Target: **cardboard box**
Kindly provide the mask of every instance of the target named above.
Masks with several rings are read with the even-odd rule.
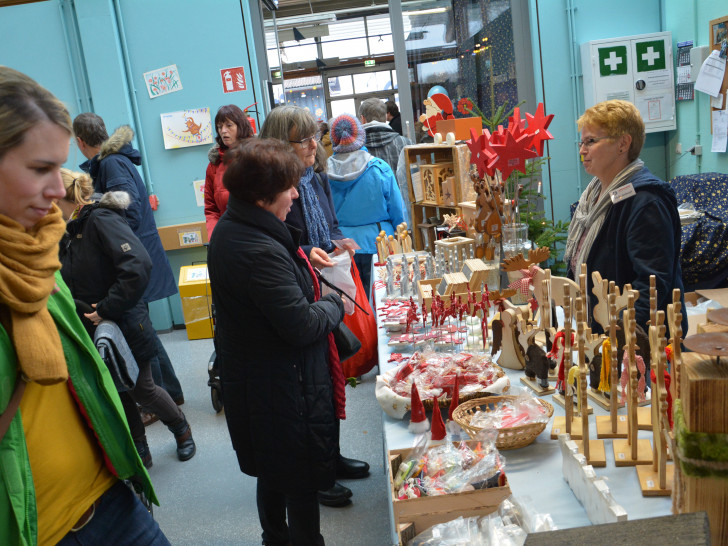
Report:
[[[211,306],[212,298],[208,273],[206,265],[181,266],[179,278],[179,291],[188,338],[189,340],[213,338]]]
[[[489,514],[496,511],[501,502],[512,494],[507,480],[504,486],[446,495],[401,500],[397,500],[393,480],[402,461],[409,455],[411,449],[389,450],[389,479],[390,493],[393,505],[394,523],[400,537],[400,544],[405,544],[419,533],[434,525],[453,520],[460,516],[464,517],[481,516]]]
[[[163,248],[168,251],[189,248],[199,247],[208,242],[208,236],[205,221],[195,222],[159,227],[158,230]]]

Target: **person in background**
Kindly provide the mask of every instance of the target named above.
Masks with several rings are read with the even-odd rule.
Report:
[[[332,120],[330,124],[334,154],[327,162],[332,195],[341,230],[345,236],[354,239],[361,248],[357,250],[354,259],[360,273],[367,295],[371,299],[371,279],[372,257],[376,252],[376,238],[382,229],[389,235],[394,234],[398,225],[405,221],[404,207],[400,191],[391,169],[384,161],[371,155],[364,146],[365,136],[364,128],[354,116],[343,114]]]
[[[328,124],[324,121],[319,121],[319,131],[322,135],[320,143],[322,145],[317,148],[325,152],[326,158],[330,157],[333,153],[330,137]]]
[[[112,378],[77,315],[71,294],[59,273],[58,246],[66,226],[56,202],[66,194],[59,171],[68,156],[72,127],[67,109],[50,92],[25,75],[7,67],[0,67],[0,258],[0,409],[10,420],[0,434],[1,469],[0,482],[0,544],[70,544],[169,545],[155,520],[123,480],[134,480],[152,502],[157,502],[149,478],[134,446]]]
[[[109,138],[103,119],[94,113],[81,113],[74,119],[73,127],[78,147],[87,160],[79,167],[92,176],[95,192],[104,194],[108,191],[125,191],[130,195],[131,203],[125,214],[128,224],[144,246],[152,260],[153,266],[150,280],[143,297],[145,303],[156,301],[173,295],[178,291],[171,268],[160,239],[145,186],[135,166],[141,165],[141,154],[131,144],[134,134],[129,126],[119,127]],[[151,361],[152,374],[156,384],[164,388],[178,405],[184,404],[184,395],[170,359],[161,341],[154,332],[157,354]]]
[[[639,110],[631,103],[620,100],[607,100],[587,109],[577,122],[581,135],[579,150],[584,168],[593,178],[581,196],[570,224],[565,254],[569,277],[576,280],[583,262],[587,265],[588,292],[591,299],[590,310],[598,303],[592,292],[591,272],[598,271],[604,279],[615,282],[618,287],[629,284],[641,294],[635,304],[635,319],[646,331],[650,313],[649,282],[651,274],[656,276],[658,309],[666,310],[674,288],[683,289],[680,261],[680,245],[681,229],[675,194],[670,186],[653,175],[639,158],[645,138],[645,127]],[[601,332],[601,326],[592,321],[594,332]],[[687,315],[683,315],[683,331],[687,331]]]
[[[362,102],[359,109],[359,118],[366,133],[365,145],[368,152],[373,156],[384,160],[390,167],[396,178],[403,201],[405,221],[409,222],[409,211],[410,207],[409,190],[406,175],[407,166],[404,157],[404,147],[412,144],[411,140],[398,133],[384,121],[388,108],[383,101],[377,98],[370,98]]]
[[[399,109],[397,105],[394,101],[390,99],[385,103],[386,109],[386,119],[392,129],[400,135],[403,135],[401,117]]]
[[[149,363],[156,354],[156,345],[151,321],[142,297],[150,276],[152,265],[149,255],[124,219],[124,214],[131,201],[126,192],[106,192],[95,203],[91,200],[93,184],[89,175],[60,169],[67,196],[57,202],[67,223],[66,232],[60,246],[61,273],[74,298],[93,308],[92,312],[83,314],[83,322],[92,338],[97,325],[106,319],[116,322],[123,334],[139,367],[139,376],[130,394],[135,402],[153,411],[167,426],[174,435],[177,443],[177,456],[182,462],[191,459],[197,451],[190,427],[184,415],[165,390],[154,384]],[[152,458],[141,419],[135,407],[124,404],[135,445],[146,468],[152,467]]]
[[[257,478],[257,503],[264,544],[322,545],[317,490],[333,487],[337,466],[338,418],[344,418],[344,379],[331,332],[343,319],[343,302],[336,293],[321,297],[318,279],[299,244],[300,231],[283,223],[293,204],[304,165],[287,144],[274,139],[251,139],[229,152],[230,158],[223,181],[230,194],[227,211],[220,220],[209,244],[209,267],[213,300],[217,310],[216,333],[228,428],[241,471]]]
[[[228,192],[222,182],[226,166],[224,159],[226,151],[245,140],[254,136],[253,130],[245,114],[238,106],[230,104],[221,107],[215,117],[215,125],[217,133],[216,143],[208,152],[209,164],[206,171],[204,190],[204,208],[208,238],[210,238],[217,222],[226,209],[228,198]]]
[[[290,211],[284,220],[287,224],[301,231],[300,244],[313,266],[319,268],[333,266],[327,253],[336,250],[332,240],[344,239],[338,223],[328,179],[323,166],[324,153],[317,144],[320,139],[317,122],[308,111],[296,106],[280,106],[269,113],[260,131],[260,138],[272,138],[284,142],[302,162],[305,168],[298,184],[299,197],[293,200]],[[369,475],[369,463],[345,457],[340,454],[339,437],[340,420],[337,420],[336,439],[336,453],[337,457],[336,474],[337,479],[360,479]],[[343,506],[350,503],[353,491],[336,481],[333,487],[318,492],[319,502],[327,506]]]

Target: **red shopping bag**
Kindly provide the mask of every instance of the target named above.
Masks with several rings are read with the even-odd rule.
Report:
[[[343,362],[342,365],[345,377],[357,377],[370,371],[378,362],[378,334],[375,315],[370,305],[359,275],[358,270],[352,259],[351,266],[351,273],[356,286],[356,303],[367,311],[368,316],[357,307],[352,315],[344,315],[343,323],[355,334],[362,344],[362,348],[352,357]]]

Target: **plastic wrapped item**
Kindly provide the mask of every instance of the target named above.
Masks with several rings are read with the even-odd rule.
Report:
[[[515,389],[511,394],[518,394],[517,398],[503,402],[490,411],[479,411],[474,414],[470,421],[470,426],[486,429],[494,429],[509,428],[531,423],[548,422],[549,417],[544,407],[527,391],[523,389]]]
[[[535,512],[530,505],[530,501],[519,501],[512,496],[502,502],[497,512],[485,516],[465,518],[459,517],[451,521],[433,526],[418,535],[408,542],[408,546],[490,546],[494,545],[503,546],[521,546],[529,533],[553,530],[556,528],[550,515]]]
[[[695,209],[693,203],[689,202],[684,202],[677,207],[681,223],[681,225],[684,225],[696,222],[698,220],[703,216],[703,212]]]
[[[352,315],[356,309],[354,302],[356,298],[356,286],[351,274],[351,258],[348,252],[340,252],[337,254],[336,252],[329,254],[329,259],[334,263],[334,267],[326,267],[322,268],[321,273],[322,277],[341,290],[349,297],[342,298],[345,311],[348,315]],[[324,284],[322,286],[322,296],[336,291]]]

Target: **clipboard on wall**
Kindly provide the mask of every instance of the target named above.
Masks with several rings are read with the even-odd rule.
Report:
[[[709,32],[709,41],[711,50],[720,50],[724,42],[728,42],[728,16],[724,16],[710,21]],[[721,87],[720,92],[723,98],[723,102],[720,108],[715,108],[711,106],[711,135],[713,131],[712,122],[712,111],[717,110],[721,110],[726,108],[726,97],[728,90],[728,70],[726,70]]]

